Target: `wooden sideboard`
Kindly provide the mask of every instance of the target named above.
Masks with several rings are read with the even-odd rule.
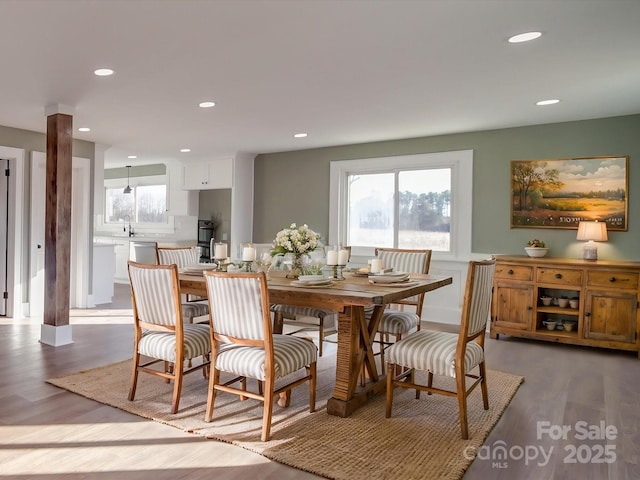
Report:
[[[640,352],[640,321],[639,308],[640,262],[594,261],[560,258],[532,258],[525,256],[498,255],[494,278],[494,287],[490,329],[491,338],[498,339],[500,334],[554,342],[635,351]],[[577,308],[560,307],[558,299],[577,299]],[[541,298],[546,296],[553,299],[550,305],[544,305]],[[569,332],[559,325],[570,322],[573,327]],[[557,328],[549,330],[546,323],[556,321]]]

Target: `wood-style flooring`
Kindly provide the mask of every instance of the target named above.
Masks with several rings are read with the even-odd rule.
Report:
[[[132,347],[129,289],[117,284],[115,302],[98,308],[72,311],[73,344],[56,348],[39,344],[40,324],[29,320],[0,319],[0,479],[123,479],[310,479],[319,477],[273,462],[241,448],[192,435],[84,398],[45,383],[45,379],[130,358]],[[487,367],[524,376],[526,380],[486,441],[485,445],[463,479],[640,479],[640,360],[632,353],[545,343],[504,337],[499,340],[486,339]],[[595,438],[607,433],[609,438],[581,439],[584,430]],[[566,439],[551,437],[564,427]],[[336,346],[325,344],[328,355]],[[443,326],[427,324],[430,328],[447,329]],[[472,436],[475,425],[469,424]],[[429,401],[428,395],[418,401]],[[609,430],[602,433],[601,424]]]

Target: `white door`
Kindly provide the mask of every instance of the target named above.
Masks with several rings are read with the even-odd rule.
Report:
[[[89,160],[73,157],[72,182],[71,236],[70,275],[70,307],[83,308],[87,307],[87,296],[89,281],[89,270],[88,266],[89,248]],[[45,223],[46,155],[41,152],[33,152],[31,160],[31,201],[30,234],[30,278],[29,313],[31,317],[44,315],[44,275]]]
[[[9,190],[9,177],[4,174],[9,168],[9,161],[5,159],[0,159],[0,316],[7,316],[7,298],[5,298],[5,291],[8,295],[8,267],[7,263],[8,257],[8,220],[9,198],[8,194]]]

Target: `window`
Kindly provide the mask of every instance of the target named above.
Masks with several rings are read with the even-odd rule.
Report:
[[[434,250],[434,257],[444,258],[470,254],[471,218],[472,151],[440,153],[331,162],[331,176],[330,243],[343,243],[351,246],[354,254],[372,256],[375,247],[400,248],[428,248]]]
[[[138,185],[132,187],[131,193],[125,195],[123,192],[124,186],[113,187],[109,186],[105,188],[105,223],[117,223],[127,221],[137,224],[167,224],[166,203],[166,185]]]

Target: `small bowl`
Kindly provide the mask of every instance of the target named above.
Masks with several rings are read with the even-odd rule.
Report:
[[[565,298],[559,298],[558,301],[558,306],[562,308],[567,308],[569,305],[569,299]]]
[[[556,321],[543,321],[543,325],[549,330],[551,331],[556,329],[557,323]]]
[[[577,309],[579,306],[579,300],[577,299],[570,299],[569,302],[570,308],[575,309]]]
[[[576,324],[576,322],[568,321],[564,321],[563,324],[564,331],[571,332],[575,328]]]
[[[543,296],[539,299],[541,300],[543,305],[546,306],[550,306],[552,301],[552,297],[549,297]]]
[[[525,247],[525,250],[530,257],[543,257],[547,254],[548,250],[548,248],[536,247]]]

